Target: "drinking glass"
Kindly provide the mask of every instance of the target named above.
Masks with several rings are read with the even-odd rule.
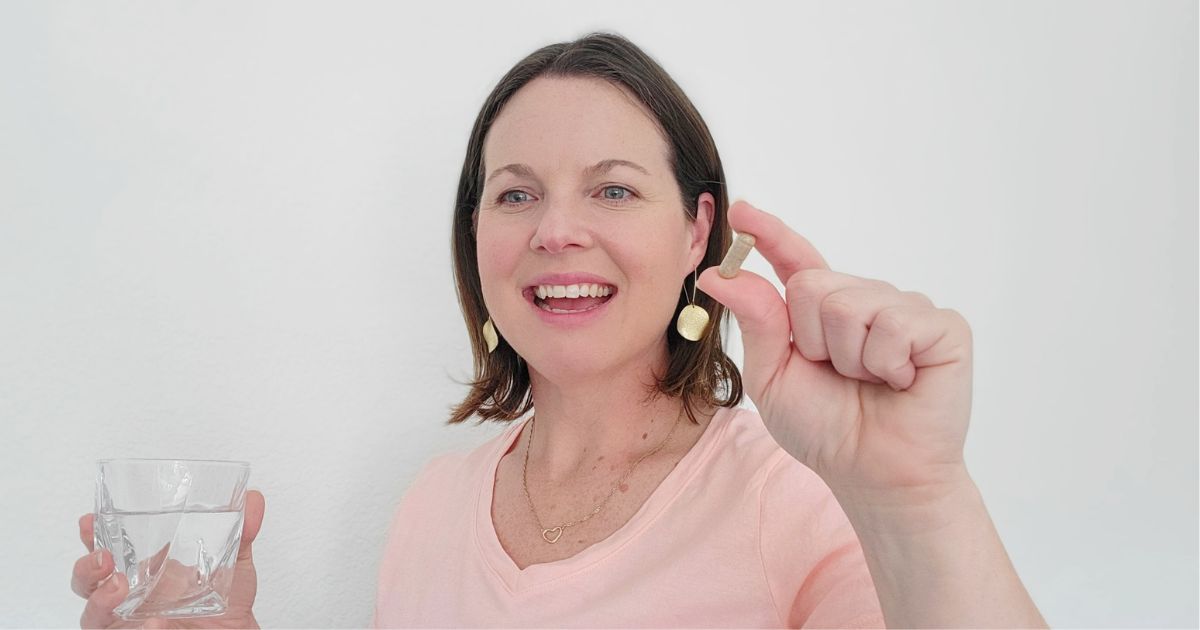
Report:
[[[127,620],[210,616],[224,614],[231,588],[243,527],[245,489],[251,465],[240,461],[165,459],[109,459],[97,461],[94,534],[96,549],[108,549],[115,560],[115,570],[126,574],[130,592],[113,613]]]

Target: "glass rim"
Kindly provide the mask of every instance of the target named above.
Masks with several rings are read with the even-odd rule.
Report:
[[[110,463],[148,463],[152,462],[156,463],[179,462],[212,465],[238,466],[249,468],[251,464],[247,461],[237,460],[219,460],[197,459],[167,458],[109,458],[96,460],[96,464],[99,465]]]

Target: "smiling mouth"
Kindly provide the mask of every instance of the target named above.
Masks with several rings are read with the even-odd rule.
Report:
[[[616,292],[616,288],[610,285],[600,284],[575,284],[573,285],[540,285],[527,288],[526,293],[536,307],[548,312],[558,314],[570,314],[587,312],[599,307],[612,299]]]

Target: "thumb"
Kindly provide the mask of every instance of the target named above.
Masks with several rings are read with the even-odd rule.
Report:
[[[791,330],[786,302],[775,287],[766,279],[752,272],[741,270],[731,279],[721,277],[716,266],[703,271],[696,282],[699,289],[727,307],[735,317],[742,335],[745,354],[743,363],[749,390],[756,397],[760,392],[754,390],[765,386],[774,374],[785,366],[791,348]]]
[[[245,498],[243,531],[237,561],[252,561],[251,546],[260,531],[265,509],[265,499],[259,490],[247,490]]]

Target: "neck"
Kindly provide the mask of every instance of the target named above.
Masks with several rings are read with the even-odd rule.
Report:
[[[670,434],[672,443],[685,432],[690,422],[686,417],[680,419],[681,400],[664,395],[651,395],[655,375],[654,366],[647,365],[640,369],[624,368],[583,380],[576,378],[557,380],[530,367],[531,386],[535,411],[533,438],[529,453],[529,467],[544,479],[554,482],[595,474],[607,475],[613,471],[624,469],[655,448]],[[665,353],[660,368],[665,369]],[[680,426],[672,433],[678,418]],[[671,449],[669,442],[661,453]]]

